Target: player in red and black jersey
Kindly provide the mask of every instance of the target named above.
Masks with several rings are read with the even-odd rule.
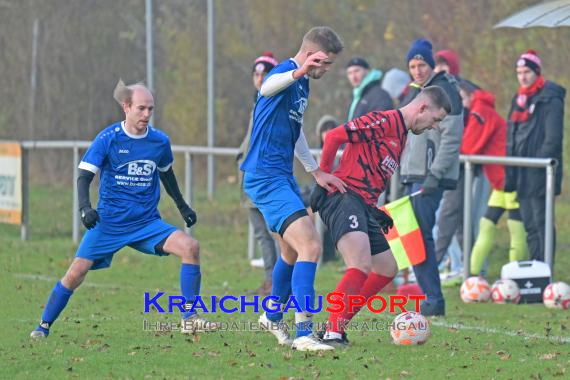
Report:
[[[323,172],[330,172],[338,149],[341,144],[347,144],[334,175],[344,181],[348,190],[345,194],[335,190],[329,193],[317,185],[311,196],[311,208],[320,214],[347,266],[345,274],[337,285],[335,292],[343,293],[346,306],[349,296],[360,295],[367,299],[376,294],[393,279],[397,272],[397,265],[384,235],[393,225],[393,219],[377,208],[378,197],[384,191],[387,181],[397,169],[408,132],[420,134],[426,130],[436,128],[441,120],[450,112],[450,101],[446,93],[439,86],[426,87],[410,104],[398,110],[369,113],[327,132],[320,165]],[[352,313],[346,310],[330,314],[328,328],[322,339],[329,345],[346,346],[348,342],[343,328],[361,308],[355,308]]]

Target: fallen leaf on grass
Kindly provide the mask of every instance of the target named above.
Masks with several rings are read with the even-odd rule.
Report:
[[[220,353],[216,351],[209,351],[208,354],[209,356],[214,357],[219,357],[220,355]]]
[[[510,353],[503,351],[497,351],[496,353],[500,358],[502,360],[507,360],[511,359],[512,355]]]
[[[104,344],[96,351],[101,352],[106,352],[110,347],[110,345],[109,345],[105,343],[106,344]]]
[[[556,353],[552,353],[542,354],[539,358],[539,360],[551,360],[556,358],[559,354],[560,353],[554,352]]]

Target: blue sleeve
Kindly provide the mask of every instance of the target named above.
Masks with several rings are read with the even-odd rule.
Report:
[[[170,142],[171,141],[167,138],[165,142],[165,146],[162,153],[160,160],[158,164],[158,170],[162,172],[164,172],[168,170],[171,166],[174,160]]]
[[[87,170],[96,174],[102,167],[107,155],[109,143],[108,142],[108,137],[104,136],[101,132],[92,142],[79,165],[79,168],[82,169]]]

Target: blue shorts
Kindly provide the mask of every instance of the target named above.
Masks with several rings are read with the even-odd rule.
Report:
[[[293,222],[301,217],[308,215],[302,200],[298,184],[293,176],[275,175],[269,175],[246,172],[244,175],[244,191],[263,215],[267,225],[271,231],[277,232],[282,236],[288,226]]]
[[[76,253],[76,257],[92,260],[94,263],[90,270],[102,269],[110,267],[114,254],[121,249],[128,246],[144,253],[160,256],[169,255],[163,252],[156,252],[155,247],[178,229],[159,219],[150,222],[138,229],[126,232],[122,231],[118,232],[114,232],[98,223],[95,228],[87,231],[84,236]]]

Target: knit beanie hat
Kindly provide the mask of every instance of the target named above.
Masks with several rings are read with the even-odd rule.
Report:
[[[346,68],[347,69],[350,67],[355,66],[359,66],[364,68],[365,69],[370,69],[370,67],[368,63],[364,58],[358,57],[354,57],[347,63]]]
[[[527,51],[520,56],[516,63],[516,66],[519,67],[525,66],[529,68],[537,74],[535,75],[541,75],[541,60],[537,54],[537,52],[532,49],[528,49]]]
[[[409,73],[403,71],[397,68],[393,68],[387,71],[382,82],[381,87],[390,94],[391,98],[399,98],[411,80]]]
[[[421,38],[414,41],[411,46],[407,54],[406,58],[406,62],[409,63],[413,59],[419,59],[424,61],[433,69],[435,66],[433,55],[431,42],[423,38]]]
[[[449,74],[456,76],[459,74],[460,70],[459,56],[451,49],[442,50],[437,52],[435,56],[437,62],[439,57],[441,59],[449,66]]]
[[[279,63],[274,57],[273,53],[269,51],[266,51],[259,57],[255,60],[253,65],[252,72],[261,72],[268,73]]]

